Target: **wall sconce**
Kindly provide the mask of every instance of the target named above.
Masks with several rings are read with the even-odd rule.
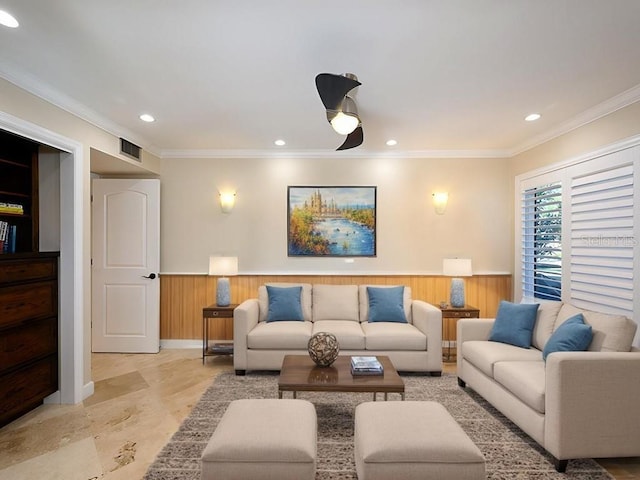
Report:
[[[437,192],[432,194],[436,214],[440,215],[444,214],[447,206],[448,200],[448,192]]]
[[[236,193],[220,193],[220,201],[221,209],[223,213],[230,213],[234,207],[235,201]]]
[[[238,257],[228,257],[210,256],[209,261],[209,275],[214,276],[218,276],[216,294],[216,302],[218,306],[229,306],[231,299],[230,285],[228,276],[234,276],[238,274]]]

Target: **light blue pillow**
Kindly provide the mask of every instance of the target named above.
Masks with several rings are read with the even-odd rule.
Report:
[[[513,345],[524,348],[530,348],[534,326],[536,321],[539,304],[516,304],[502,300],[499,305],[498,310],[494,324],[490,333],[489,340]]]
[[[278,287],[266,286],[268,297],[268,309],[267,322],[280,321],[304,321],[301,304],[301,296],[302,286],[292,287]]]
[[[376,287],[367,287],[367,291],[369,302],[369,309],[368,322],[385,322],[408,323],[406,317],[404,309],[404,286],[382,288]]]
[[[546,361],[547,356],[551,353],[561,351],[585,351],[589,346],[593,338],[592,327],[584,323],[583,315],[579,313],[563,322],[553,333],[543,348],[543,359]]]

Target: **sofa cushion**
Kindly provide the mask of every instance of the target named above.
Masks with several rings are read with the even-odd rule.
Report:
[[[551,353],[561,351],[585,351],[589,346],[593,338],[591,326],[584,323],[583,315],[580,313],[564,321],[554,332],[546,344],[543,350],[543,359],[546,361],[547,356]]]
[[[559,311],[562,306],[562,302],[556,301],[540,301],[537,313],[537,318],[534,326],[531,345],[542,351],[546,343],[551,336],[553,332],[557,316]]]
[[[425,334],[412,325],[407,323],[383,322],[370,322],[361,324],[365,334],[366,350],[375,350],[424,351],[427,347],[427,338]]]
[[[278,287],[266,285],[269,305],[268,309],[267,322],[278,321],[304,321],[301,304],[302,286],[288,287]]]
[[[539,304],[516,304],[502,300],[499,305],[495,321],[489,336],[489,341],[505,343],[524,348],[529,348],[531,344],[533,329],[536,321]]]
[[[360,320],[362,322],[367,322],[369,319],[369,298],[367,290],[368,287],[383,288],[393,288],[398,286],[396,285],[359,285],[359,298]],[[412,323],[411,310],[412,303],[411,288],[407,286],[404,286],[403,295],[403,304],[405,317],[409,323]]]
[[[545,364],[541,361],[499,361],[494,364],[494,379],[524,403],[534,410],[540,413],[545,413]]]
[[[365,347],[365,335],[359,323],[357,322],[341,320],[319,320],[313,323],[312,335],[323,331],[335,335],[341,350],[363,350]]]
[[[309,340],[312,334],[313,322],[287,321],[280,321],[278,322],[260,322],[247,334],[247,346],[251,349],[298,349],[307,351]]]
[[[536,349],[526,349],[503,343],[479,340],[465,341],[462,345],[462,354],[463,358],[490,377],[494,378],[494,363],[502,361],[542,361],[542,352]]]
[[[358,289],[358,285],[333,285],[315,284],[313,287],[313,321],[326,320],[342,320],[359,321]]]
[[[586,324],[591,325],[593,330],[593,338],[587,350],[591,351],[626,352],[630,351],[634,336],[638,325],[624,315],[606,314],[581,309],[569,304],[564,304],[559,313],[555,326],[556,330],[565,321],[578,313],[582,313]]]
[[[285,287],[301,286],[302,290],[301,303],[304,321],[312,321],[312,288],[311,284],[303,283],[272,282],[260,286],[258,289],[259,317],[259,321],[267,321],[269,303],[268,298],[268,294],[266,286]]]
[[[368,322],[388,322],[407,323],[406,317],[403,304],[404,286],[398,286],[389,288],[367,287],[367,293],[369,300],[369,309]]]

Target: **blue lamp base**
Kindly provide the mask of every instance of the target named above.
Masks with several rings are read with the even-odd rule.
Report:
[[[229,306],[231,302],[230,301],[230,287],[229,278],[223,277],[219,277],[217,283],[216,298],[216,302],[217,306]]]
[[[451,306],[456,308],[460,308],[465,306],[465,302],[464,281],[462,278],[452,278],[451,283],[450,298],[450,302]]]

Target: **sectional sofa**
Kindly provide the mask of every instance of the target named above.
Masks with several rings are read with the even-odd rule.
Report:
[[[631,346],[638,325],[624,316],[596,313],[558,302],[540,303],[535,314],[533,329],[529,335],[530,346],[517,346],[503,341],[489,341],[499,329],[495,328],[502,304],[495,319],[463,319],[457,323],[457,373],[460,386],[472,388],[517,425],[552,455],[557,471],[566,471],[568,459],[640,456],[640,350]],[[585,326],[574,327],[582,331],[589,329],[592,334],[583,345],[586,351],[574,351],[573,338],[565,335],[580,313]]]
[[[424,372],[433,375],[440,375],[442,371],[442,315],[439,309],[423,301],[411,299],[411,287],[402,286],[273,283],[259,286],[257,298],[246,300],[234,310],[234,367],[237,374],[242,375],[248,370],[280,370],[285,354],[308,354],[308,341],[317,332],[328,332],[334,334],[338,341],[341,355],[387,355],[398,371]],[[291,312],[279,310],[278,298],[293,288],[298,288],[296,296],[300,310],[289,318]]]

